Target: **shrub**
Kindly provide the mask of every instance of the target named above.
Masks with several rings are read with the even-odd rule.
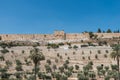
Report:
[[[65,64],[69,64],[69,60],[67,60],[66,59]]]
[[[96,53],[95,58],[98,59],[98,55]]]
[[[112,70],[116,70],[117,72],[118,68],[118,65],[113,65],[112,63],[111,68]]]
[[[23,49],[22,51],[23,55],[25,52]]]
[[[11,63],[8,59],[6,62],[6,65],[11,66],[12,65],[12,61]]]
[[[19,61],[21,60],[16,60],[16,65],[20,65],[23,64]]]
[[[101,52],[102,51],[98,50],[98,54],[101,54]]]
[[[73,55],[75,55],[75,52],[73,52]]]
[[[64,54],[67,55],[67,53]]]
[[[60,56],[58,52],[57,55],[58,58]]]
[[[66,71],[64,72],[67,77],[70,77],[72,74],[72,72],[68,71]]]
[[[60,59],[62,59],[62,56],[60,56]]]
[[[71,71],[72,72],[74,68],[75,67],[71,66],[69,68],[68,66],[68,71]]]
[[[87,64],[93,65],[93,62],[91,61]]]
[[[79,47],[75,45],[74,44],[73,48],[76,49]]]
[[[38,75],[39,79],[43,79],[45,77],[45,73],[39,72],[38,71]]]
[[[1,74],[1,79],[3,80],[7,79],[5,80],[9,79],[10,75],[9,74],[4,72],[4,73]]]
[[[71,46],[67,47],[70,49],[73,47]]]
[[[5,53],[4,54],[9,52],[9,50],[5,49],[1,50],[1,53]]]
[[[99,71],[103,69],[103,66],[97,66],[97,70]]]
[[[5,59],[3,55],[1,56],[0,57],[1,62],[2,61],[6,60]]]
[[[68,64],[64,63],[63,66],[65,69],[68,69]]]
[[[88,56],[89,61],[90,60],[90,56]]]
[[[62,75],[60,80],[69,80],[66,78],[69,78],[65,75]]]
[[[85,57],[83,55],[82,59],[85,60]]]
[[[66,58],[69,60],[70,58],[71,57]]]
[[[47,59],[47,62],[50,66],[51,64],[51,60],[49,59]]]
[[[82,54],[84,54],[84,51],[82,51]]]
[[[61,73],[64,72],[64,67],[62,66],[63,67],[59,67],[59,69]]]
[[[57,67],[54,63],[52,67],[54,71],[56,68],[57,70]]]
[[[58,63],[58,59],[55,59],[55,62]]]
[[[96,76],[95,72],[89,72],[89,77],[92,78],[91,80],[95,78]]]
[[[90,51],[90,55],[92,52],[93,51]]]
[[[29,77],[28,80],[35,80],[35,76],[33,75]]]
[[[104,54],[104,57],[107,58],[107,54]]]
[[[109,53],[108,49],[107,51],[106,49],[106,53]]]
[[[45,65],[45,68],[47,73],[52,71],[51,67],[49,65]]]
[[[23,71],[23,70],[21,65],[17,65],[16,68],[17,71]]]
[[[104,67],[107,72],[109,70],[109,66],[106,66]]]
[[[64,43],[60,43],[57,45],[62,46],[64,45]]]
[[[79,66],[77,65],[75,65],[75,69],[78,70],[79,68]]]

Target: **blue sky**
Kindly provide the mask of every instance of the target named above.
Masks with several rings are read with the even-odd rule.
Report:
[[[9,34],[16,33],[23,34],[23,33],[27,34],[32,33],[53,33],[54,30],[63,30],[66,32],[71,32],[73,33],[87,31],[95,31],[99,28],[103,29],[101,30],[106,30],[109,28],[113,30],[115,30],[120,29],[120,0],[0,0],[0,33],[11,33]]]

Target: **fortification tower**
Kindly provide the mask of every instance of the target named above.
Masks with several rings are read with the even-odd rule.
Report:
[[[58,31],[59,30],[55,30],[54,33],[55,40],[56,39],[60,39],[65,40],[66,38],[66,36],[64,30]]]

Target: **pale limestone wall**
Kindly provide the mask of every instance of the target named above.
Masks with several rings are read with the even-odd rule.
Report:
[[[1,37],[3,41],[6,40],[43,40],[45,39],[48,40],[46,39],[51,40],[53,39],[53,35],[47,34],[0,34]]]
[[[111,38],[116,37],[120,37],[120,33],[94,33],[99,36],[97,37],[104,38]]]
[[[44,40],[42,41],[47,40],[66,40],[64,39],[69,40],[89,40],[89,34],[87,33],[64,33],[64,31],[55,31],[54,34],[0,34],[0,35],[3,41],[4,40],[37,40],[39,41]],[[93,33],[99,36],[97,37],[103,38],[107,38],[120,37],[120,33]]]
[[[75,40],[80,39],[84,39],[82,40],[87,39],[89,39],[89,34],[87,33],[79,33],[81,34],[77,33],[72,33],[74,34],[66,34],[66,39],[70,40],[68,39],[72,40],[70,39],[77,39]]]
[[[59,39],[63,40],[65,37],[65,32],[63,31],[54,31],[54,35],[53,33],[55,39]]]

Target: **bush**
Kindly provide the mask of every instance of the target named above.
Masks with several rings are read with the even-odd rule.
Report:
[[[98,55],[96,53],[95,58],[98,59]]]
[[[59,46],[58,44],[49,44],[46,46],[48,46],[55,49],[60,47]]]
[[[64,72],[67,77],[70,77],[72,74],[72,72],[70,71],[66,71]]]
[[[104,54],[104,57],[107,58],[107,54]]]
[[[106,49],[106,53],[109,53],[108,49],[107,51]]]
[[[101,54],[101,52],[102,51],[98,50],[98,54]]]
[[[58,58],[60,56],[58,52],[57,55]]]
[[[11,63],[8,59],[6,62],[6,65],[11,66],[12,65],[12,61]]]
[[[73,52],[73,55],[75,55],[75,52]]]
[[[35,76],[33,75],[29,77],[28,80],[35,80]]]
[[[46,72],[49,73],[47,72],[52,72],[52,70],[50,66],[49,65],[45,65]]]
[[[23,55],[25,52],[23,49],[22,51]]]
[[[78,76],[78,80],[89,80],[89,78],[82,73],[79,73]]]
[[[69,64],[69,60],[67,60],[66,59],[65,64]]]
[[[88,56],[89,61],[90,60],[90,56]]]
[[[16,65],[20,65],[23,64],[19,61],[21,60],[16,60]]]
[[[62,46],[64,45],[64,43],[60,43],[57,45]]]
[[[51,60],[49,59],[47,59],[47,62],[50,66],[51,64]]]
[[[58,59],[55,59],[55,62],[58,63]]]
[[[79,68],[79,66],[77,65],[75,65],[75,69],[78,70]]]
[[[7,73],[2,73],[1,75],[1,79],[3,80],[7,79],[5,80],[9,79],[10,75]]]
[[[15,75],[17,79],[21,79],[22,77],[21,73],[15,73]]]
[[[17,67],[16,65],[16,70],[19,71],[23,71],[22,67],[23,66],[19,65]]]
[[[71,46],[67,47],[70,49],[73,47]]]
[[[1,53],[5,53],[4,54],[9,52],[9,50],[5,49],[1,50]]]
[[[82,59],[85,60],[85,57],[83,55]]]
[[[75,45],[74,44],[73,48],[76,49],[79,47]]]
[[[93,62],[91,61],[87,64],[93,65]]]

